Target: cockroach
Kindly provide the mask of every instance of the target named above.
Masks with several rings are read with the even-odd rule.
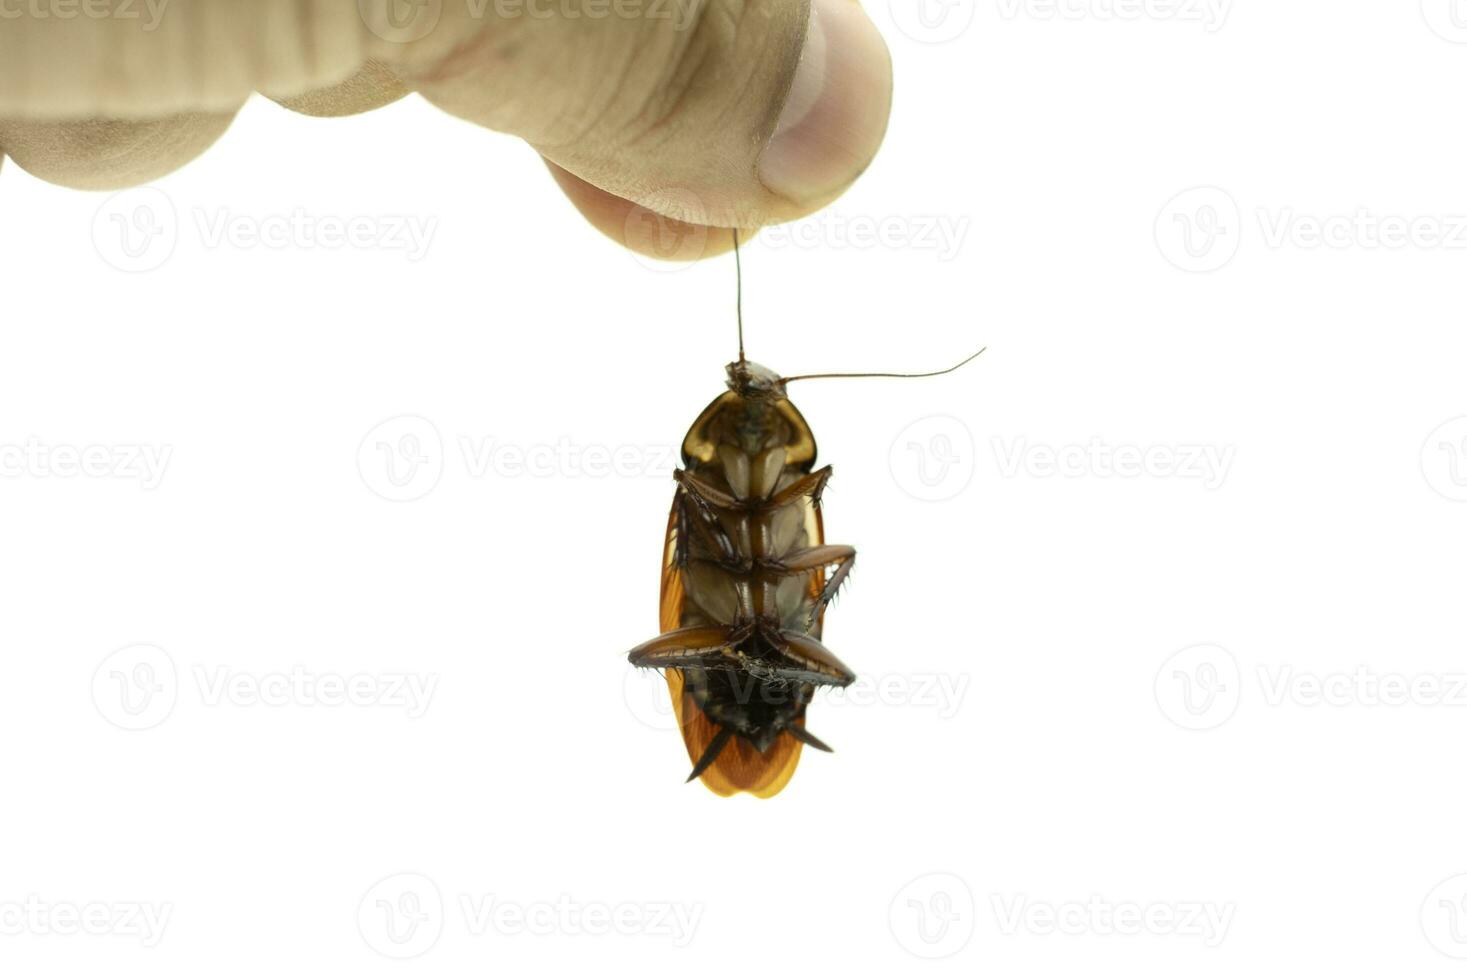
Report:
[[[856,553],[852,547],[824,542],[822,496],[833,474],[830,465],[815,470],[816,443],[810,426],[786,394],[786,386],[794,381],[835,377],[932,377],[952,372],[978,357],[982,350],[946,370],[917,374],[824,374],[784,377],[746,359],[743,338],[741,258],[735,230],[739,358],[726,366],[727,389],[698,415],[684,439],[664,547],[660,607],[660,635],[630,651],[628,659],[637,667],[662,668],[693,768],[687,782],[697,778],[720,797],[746,791],[764,799],[779,793],[792,777],[804,745],[827,752],[832,750],[805,727],[806,710],[818,686],[847,687],[857,676],[821,642],[825,611],[852,571]]]

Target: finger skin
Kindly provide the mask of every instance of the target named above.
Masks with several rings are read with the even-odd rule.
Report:
[[[251,92],[262,92],[283,106],[313,116],[338,116],[377,109],[414,90],[454,115],[526,139],[551,164],[557,183],[594,226],[631,248],[658,257],[691,260],[727,251],[734,226],[747,230],[808,215],[843,192],[876,151],[889,107],[889,58],[886,87],[828,85],[846,96],[813,102],[799,79],[886,56],[880,37],[868,33],[860,43],[826,44],[827,38],[855,37],[839,26],[864,19],[856,0],[577,0],[466,3],[431,0],[406,8],[428,19],[395,29],[385,14],[397,0],[137,0],[137,20],[87,17],[9,19],[0,33],[0,151],[40,178],[77,189],[110,189],[154,180],[189,161],[217,140]],[[806,179],[826,153],[845,158],[828,188]],[[775,155],[775,145],[818,124],[832,135]],[[812,194],[775,193],[771,175],[802,178]]]

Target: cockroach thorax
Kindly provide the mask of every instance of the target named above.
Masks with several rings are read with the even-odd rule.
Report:
[[[732,362],[727,365],[728,388],[742,397],[749,398],[771,397],[776,398],[786,397],[783,379],[775,372],[761,365],[745,360]]]

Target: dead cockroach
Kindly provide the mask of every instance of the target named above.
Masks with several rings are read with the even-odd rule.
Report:
[[[856,551],[850,546],[824,543],[821,498],[833,471],[829,465],[815,471],[816,445],[811,429],[785,392],[787,383],[827,377],[930,377],[948,373],[976,358],[981,350],[953,367],[925,374],[826,374],[783,377],[746,359],[743,340],[741,271],[737,232],[733,233],[738,286],[739,359],[727,366],[727,388],[699,416],[685,436],[665,543],[661,585],[660,636],[631,650],[629,660],[635,666],[664,669],[674,708],[693,766],[688,782],[697,777],[721,797],[744,791],[766,799],[778,793],[792,777],[803,746],[832,751],[805,728],[805,713],[817,686],[847,686],[857,676],[821,643],[824,612],[851,571]]]

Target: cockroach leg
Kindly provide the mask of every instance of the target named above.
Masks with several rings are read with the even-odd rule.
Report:
[[[730,510],[741,509],[744,505],[738,498],[717,488],[689,472],[678,468],[674,473],[674,479],[682,489],[691,495],[704,507]]]
[[[812,605],[808,626],[813,625],[823,611],[834,598],[852,570],[855,558],[855,549],[849,549],[849,554],[840,560],[836,569],[830,576],[820,594]]]
[[[808,474],[796,480],[770,497],[768,503],[772,509],[777,509],[809,495],[814,504],[819,505],[821,501],[821,496],[833,473],[833,468],[828,465],[821,469]]]
[[[738,571],[746,570],[748,563],[739,554],[724,527],[713,512],[692,493],[679,492],[681,525],[691,525],[714,554],[718,563],[728,569]],[[680,566],[687,567],[689,559],[686,538],[680,538],[678,558]],[[691,515],[687,514],[689,502],[695,513]]]
[[[793,668],[768,665],[760,665],[759,669],[777,679],[830,686],[844,687],[855,681],[855,674],[818,640],[805,633],[774,628],[761,631],[763,638],[786,660],[795,665]]]
[[[732,666],[741,662],[733,650],[739,639],[726,627],[700,627],[674,629],[634,648],[628,655],[628,660],[638,667],[673,668]]]
[[[856,553],[853,547],[846,545],[819,545],[814,547],[791,553],[776,561],[767,561],[766,566],[776,570],[793,574],[837,564],[848,566],[854,562]]]
[[[791,554],[777,561],[765,562],[765,567],[786,574],[796,574],[833,565],[837,566],[811,607],[807,622],[807,628],[815,622],[826,607],[833,599],[851,572],[856,555],[855,548],[843,545],[821,545]]]

